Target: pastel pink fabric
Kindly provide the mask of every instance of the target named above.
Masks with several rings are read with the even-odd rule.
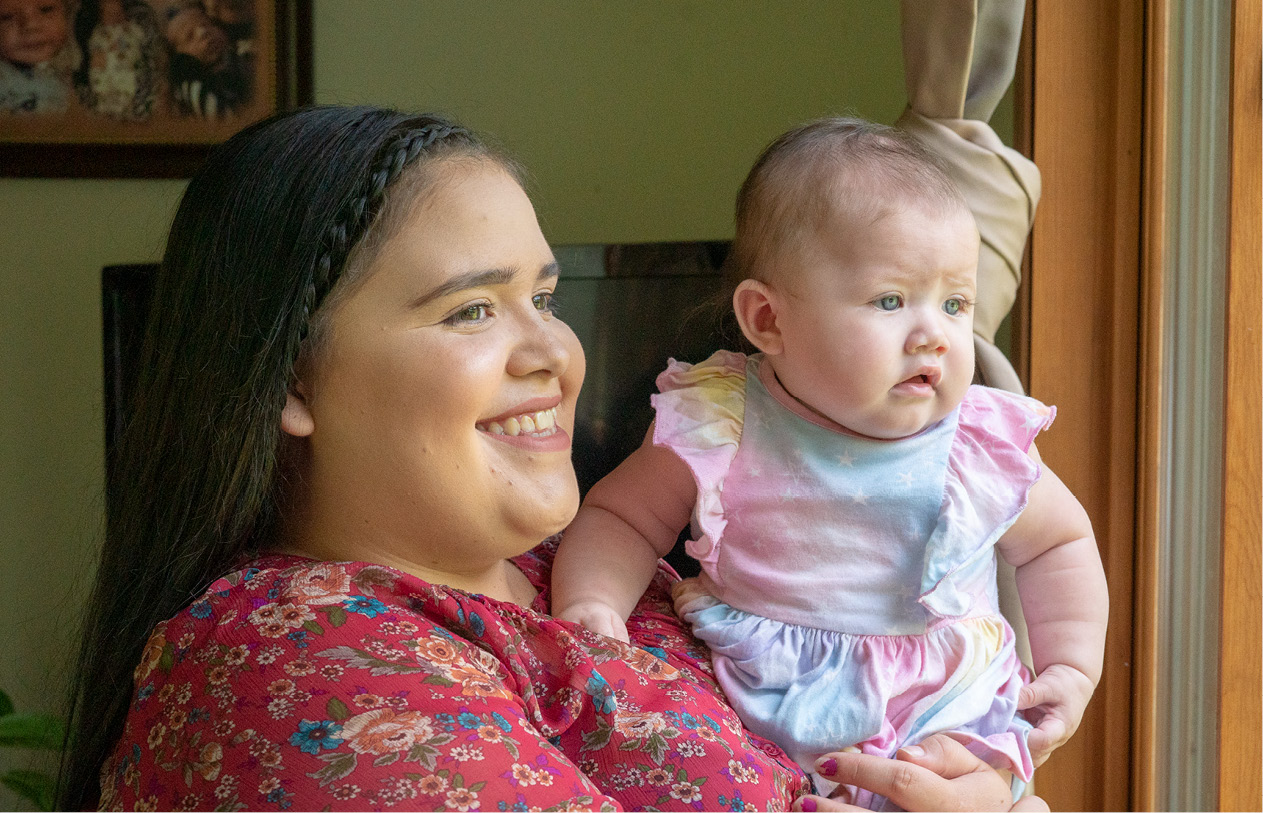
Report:
[[[1016,695],[1027,677],[1016,656],[1012,631],[997,611],[994,544],[1018,517],[1041,471],[1027,453],[1034,436],[1051,423],[1055,411],[1033,399],[973,386],[958,411],[913,437],[890,441],[855,436],[798,406],[764,370],[761,357],[722,352],[695,366],[673,361],[659,379],[654,443],[674,450],[690,467],[699,488],[689,552],[702,563],[703,582],[715,598],[684,610],[695,631],[712,649],[720,682],[749,726],[784,746],[804,766],[817,754],[849,743],[886,756],[937,731],[951,731],[979,754],[1007,765],[1025,780],[1033,770],[1024,737],[1031,726],[1016,712]]]

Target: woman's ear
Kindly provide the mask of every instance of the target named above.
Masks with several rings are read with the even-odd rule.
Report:
[[[783,352],[784,345],[782,334],[777,322],[778,310],[778,301],[775,291],[766,283],[752,279],[746,279],[739,284],[733,293],[733,308],[742,332],[751,343],[768,355],[778,355]]]
[[[281,428],[285,433],[294,437],[308,437],[314,432],[315,426],[314,419],[310,410],[305,386],[302,381],[296,380],[291,385],[287,392],[286,402],[281,414]]]

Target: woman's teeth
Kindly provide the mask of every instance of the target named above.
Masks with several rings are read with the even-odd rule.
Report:
[[[556,426],[556,417],[557,407],[547,410],[519,415],[502,421],[493,421],[476,424],[478,430],[498,435],[518,436],[523,434],[539,436],[545,436],[554,434]]]

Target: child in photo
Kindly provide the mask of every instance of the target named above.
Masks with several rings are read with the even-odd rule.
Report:
[[[77,25],[88,34],[86,45],[87,64],[78,77],[82,104],[95,112],[121,121],[146,121],[156,112],[161,49],[156,16],[152,8],[142,0],[100,0],[93,3],[84,2]]]
[[[68,0],[0,0],[0,113],[61,113],[68,109],[71,96],[70,76],[79,66],[81,53],[70,36],[71,9]]]
[[[170,61],[169,80],[176,109],[181,115],[212,119],[231,117],[251,102],[253,92],[254,60],[253,27],[249,9],[240,3],[217,3],[212,8],[232,13],[231,19],[222,21],[212,15],[204,3],[193,0],[178,0],[166,8],[164,34],[172,52]]]
[[[761,156],[741,188],[729,271],[739,280],[732,299],[735,316],[755,355],[721,351],[696,365],[671,360],[652,399],[657,416],[642,446],[590,491],[561,544],[553,576],[554,613],[626,641],[623,622],[682,528],[692,524],[687,552],[701,564],[701,576],[677,585],[676,608],[712,650],[716,677],[750,728],[780,744],[810,772],[821,754],[849,746],[888,757],[936,732],[949,732],[979,755],[1014,772],[1016,789],[1075,731],[1101,674],[1108,601],[1104,576],[1088,515],[1070,491],[1041,461],[1032,440],[1053,421],[1054,410],[1030,398],[970,384],[975,370],[972,326],[980,238],[969,208],[934,158],[900,131],[855,119],[833,118],[807,124],[780,137]],[[1032,682],[1014,651],[1014,634],[997,609],[996,553],[1015,565],[1037,675]],[[857,795],[857,803],[880,809],[885,800]]]

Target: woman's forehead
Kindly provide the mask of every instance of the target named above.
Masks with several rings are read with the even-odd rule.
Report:
[[[459,281],[493,272],[515,276],[520,272],[534,281],[555,260],[538,224],[532,204],[513,176],[492,161],[475,164],[463,162],[441,169],[399,220],[366,270],[366,276],[384,275],[413,290],[411,297],[425,297],[424,290],[451,290]]]

